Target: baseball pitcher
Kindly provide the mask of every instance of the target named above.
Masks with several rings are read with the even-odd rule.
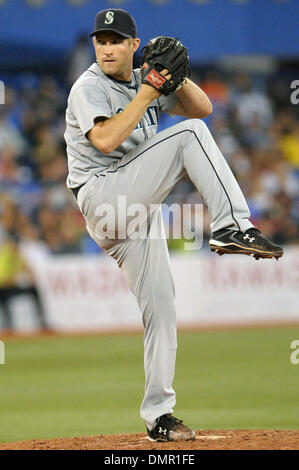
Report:
[[[116,260],[138,302],[144,327],[144,348],[145,392],[140,411],[141,417],[145,422],[149,439],[154,441],[195,440],[195,433],[172,414],[176,399],[173,387],[177,344],[176,319],[173,278],[170,270],[169,257],[161,212],[161,204],[178,181],[187,174],[203,197],[211,216],[211,237],[209,242],[211,250],[220,253],[240,253],[259,258],[280,258],[283,250],[268,240],[249,221],[250,213],[243,195],[229,167],[205,124],[201,119],[212,112],[212,104],[204,92],[189,78],[189,60],[187,48],[177,39],[162,36],[149,40],[144,49],[142,67],[133,70],[133,57],[140,45],[135,21],[127,11],[120,9],[101,10],[96,16],[94,30],[91,34],[97,60],[77,79],[70,92],[66,114],[66,139],[69,172],[66,185],[74,194],[90,235],[104,250]],[[161,112],[189,118],[161,132],[156,133]],[[119,205],[125,198],[127,208],[141,206],[146,210],[134,226],[134,211],[121,212]],[[111,217],[106,217],[110,207],[120,216],[111,224]],[[160,236],[137,236],[141,228],[145,228],[145,234],[155,233]]]

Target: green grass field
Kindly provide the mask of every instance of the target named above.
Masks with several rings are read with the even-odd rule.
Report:
[[[82,337],[54,337],[18,340],[10,340],[5,343],[6,365],[0,365],[0,442],[29,439],[117,433],[145,432],[144,424],[139,415],[139,408],[143,395],[144,382],[143,365],[143,334]],[[299,339],[299,328],[266,329],[184,333],[179,331],[176,376],[174,385],[177,395],[176,416],[183,418],[186,423],[196,429],[299,429],[299,365],[293,365],[290,361],[290,344],[295,339]]]

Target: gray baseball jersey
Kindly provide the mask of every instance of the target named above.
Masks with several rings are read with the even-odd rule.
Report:
[[[120,160],[123,156],[138,145],[156,134],[158,125],[160,111],[170,111],[177,101],[177,97],[172,95],[154,100],[148,108],[143,118],[129,137],[109,155],[104,154],[93,146],[86,136],[94,125],[95,119],[100,117],[109,118],[125,109],[129,102],[133,100],[141,84],[140,69],[134,69],[131,82],[127,82],[116,80],[104,74],[96,62],[89,69],[80,76],[71,89],[66,112],[66,130],[64,135],[67,146],[69,172],[67,182],[67,188],[75,188],[87,182],[90,177],[109,166],[114,161]]]
[[[95,118],[101,116],[108,118],[123,110],[136,95],[140,81],[139,70],[134,70],[131,83],[119,82],[104,75],[95,63],[77,81],[71,91],[66,115],[67,127],[65,134],[69,164],[68,188],[75,188],[85,183],[77,195],[78,204],[86,222],[86,227],[91,237],[117,261],[139,305],[144,327],[144,364],[146,381],[144,398],[139,413],[151,430],[159,416],[172,412],[176,399],[172,384],[174,376],[177,344],[176,329],[175,293],[165,237],[114,237],[99,223],[101,208],[113,207],[114,213],[118,213],[119,197],[126,198],[128,208],[138,204],[147,208],[151,204],[155,204],[155,210],[149,213],[148,221],[153,233],[163,234],[163,224],[161,204],[178,181],[187,173],[207,204],[211,217],[211,230],[216,231],[226,227],[232,227],[244,231],[253,226],[248,219],[250,214],[244,197],[231,171],[204,122],[199,119],[188,119],[161,132],[156,133],[160,110],[171,110],[177,99],[174,95],[154,101],[130,137],[108,156],[101,153],[86,139],[86,133],[93,127]],[[118,222],[118,234],[128,228],[131,217],[125,213]]]

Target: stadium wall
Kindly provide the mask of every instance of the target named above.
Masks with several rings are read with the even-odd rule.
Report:
[[[145,43],[151,38],[162,34],[179,37],[189,47],[191,61],[212,60],[223,54],[267,54],[279,56],[297,56],[299,51],[298,30],[298,17],[299,9],[298,0],[180,0],[109,0],[105,1],[93,0],[78,1],[64,0],[1,0],[0,5],[0,43],[1,53],[0,62],[14,60],[12,52],[18,43],[25,49],[27,59],[29,53],[28,48],[32,47],[33,54],[53,55],[56,49],[56,56],[71,48],[79,35],[86,34],[93,30],[94,16],[98,10],[117,6],[127,9],[136,19],[141,42]],[[21,50],[17,59],[22,60]]]
[[[210,326],[214,327],[236,325],[299,323],[299,304],[298,300],[299,282],[299,248],[288,248],[283,258],[277,262],[273,260],[256,261],[251,258],[237,255],[220,257],[203,252],[197,255],[172,255],[170,259],[176,288],[177,320],[180,327],[196,326],[203,327]],[[134,297],[128,288],[121,271],[113,260],[105,256],[84,257],[76,256],[56,256],[33,266],[45,304],[47,316],[52,327],[61,332],[126,330],[131,329],[142,329],[141,316]],[[36,328],[29,298],[21,297],[14,300],[14,313],[17,330],[29,331]]]

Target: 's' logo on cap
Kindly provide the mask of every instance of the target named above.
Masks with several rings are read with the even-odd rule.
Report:
[[[113,23],[114,19],[114,12],[110,11],[106,13],[105,24],[109,24]]]

